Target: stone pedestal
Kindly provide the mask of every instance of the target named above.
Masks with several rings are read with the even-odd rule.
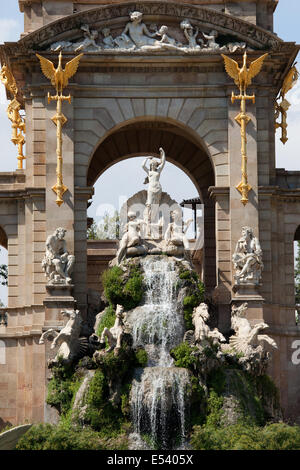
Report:
[[[49,296],[45,298],[43,303],[45,307],[45,327],[54,327],[60,325],[62,320],[61,315],[61,310],[66,309],[76,309],[76,301],[72,295],[72,293],[74,286],[72,285],[52,285],[48,284],[46,287],[47,292]]]
[[[234,294],[231,301],[236,305],[241,303],[248,302],[247,317],[250,322],[254,324],[258,322],[263,321],[264,317],[263,312],[263,306],[265,299],[260,295],[259,290],[259,286],[251,284],[244,284],[240,285],[234,285],[233,290]]]

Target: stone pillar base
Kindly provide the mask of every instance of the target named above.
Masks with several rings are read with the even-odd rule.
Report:
[[[236,304],[238,303],[240,304],[246,302],[248,303],[247,315],[247,319],[254,324],[263,321],[263,308],[264,298],[258,293],[259,286],[251,284],[246,284],[242,285],[234,285],[233,289],[234,293],[233,297],[231,302]]]
[[[47,293],[51,295],[45,298],[43,303],[45,307],[45,327],[52,327],[56,325],[59,326],[63,323],[63,319],[61,315],[61,311],[65,309],[75,309],[77,302],[71,294],[74,286],[72,285],[47,285],[46,287]]]

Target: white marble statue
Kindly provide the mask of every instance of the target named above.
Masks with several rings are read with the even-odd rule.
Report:
[[[247,44],[244,42],[239,43],[237,42],[227,43],[227,48],[230,53],[233,53],[237,51],[238,50],[245,50],[247,48]]]
[[[194,308],[192,318],[192,322],[195,328],[194,339],[195,337],[195,343],[201,346],[205,345],[209,339],[215,344],[226,342],[225,338],[220,332],[217,328],[211,329],[207,323],[210,317],[207,304],[201,303],[199,306]]]
[[[166,242],[167,248],[167,253],[169,248],[172,249],[172,246],[177,247],[183,246],[186,251],[190,250],[189,249],[189,242],[186,236],[186,233],[190,225],[193,221],[193,219],[189,219],[185,224],[185,227],[182,226],[182,218],[180,213],[180,218],[175,211],[170,211],[170,217],[171,221],[168,225],[164,238]]]
[[[180,26],[188,42],[189,48],[192,49],[200,49],[200,46],[201,45],[197,44],[197,39],[199,32],[199,28],[195,28],[195,32],[194,33],[194,28],[191,24],[189,20],[185,19],[187,20],[183,20],[180,24]]]
[[[149,184],[147,194],[147,200],[146,205],[149,206],[160,203],[162,188],[160,182],[160,176],[163,169],[165,165],[166,158],[164,150],[161,148],[159,149],[160,153],[161,161],[151,157],[147,157],[144,161],[142,166],[144,170],[147,174],[147,178],[145,179],[144,184]],[[148,159],[150,161],[148,169],[147,165]]]
[[[61,312],[63,316],[65,316],[69,318],[64,328],[59,332],[53,329],[49,329],[43,333],[39,341],[39,344],[44,344],[46,339],[50,340],[52,341],[51,348],[52,350],[58,348],[59,348],[55,358],[51,363],[53,365],[58,362],[59,358],[61,358],[66,361],[72,361],[78,353],[79,345],[79,339],[81,330],[82,322],[83,321],[79,310],[65,310]]]
[[[188,44],[182,44],[169,35],[169,29],[167,25],[163,25],[158,28],[156,24],[151,24],[148,28],[143,21],[143,13],[138,11],[134,11],[129,14],[130,20],[126,25],[123,31],[120,35],[113,37],[109,27],[103,28],[101,32],[103,36],[101,45],[96,42],[100,33],[96,29],[90,30],[89,24],[83,24],[80,28],[83,32],[83,38],[79,40],[73,41],[66,40],[55,42],[50,46],[50,50],[55,51],[61,50],[78,52],[82,51],[98,53],[103,51],[117,53],[123,52],[136,53],[153,53],[163,51],[177,51],[186,54],[204,53],[208,51],[216,52],[221,51],[226,51],[233,52],[243,49],[247,47],[246,43],[231,42],[221,47],[216,41],[219,33],[215,30],[211,30],[208,34],[204,32],[200,32],[198,27],[194,27],[188,18],[180,22],[180,27]]]
[[[75,52],[83,51],[87,51],[96,52],[101,50],[101,48],[96,42],[97,37],[98,39],[98,31],[94,30],[90,30],[88,25],[83,25],[82,24],[81,29],[84,33],[84,40],[78,43],[73,44],[73,48]]]
[[[261,246],[258,240],[254,235],[252,227],[242,227],[242,237],[238,240],[234,254],[232,259],[236,272],[234,276],[237,285],[246,284],[258,285],[260,283],[263,267]]]
[[[161,148],[159,148],[161,161],[154,158],[148,157],[144,160],[142,167],[147,174],[144,184],[148,184],[147,196],[146,207],[146,217],[145,215],[147,226],[148,236],[150,236],[151,230],[151,224],[156,222],[162,192],[162,188],[160,182],[160,176],[163,169],[165,165],[166,158],[164,150]],[[148,169],[147,165],[148,159],[150,161]]]
[[[42,262],[42,266],[48,281],[48,284],[71,284],[71,276],[76,256],[68,254],[66,242],[64,239],[66,231],[64,228],[58,227],[52,235],[48,236],[46,243],[46,252]]]
[[[146,224],[146,222],[137,218],[135,212],[130,211],[128,214],[128,221],[124,228],[124,234],[120,242],[119,248],[117,254],[117,260],[118,264],[120,264],[125,255],[128,248],[139,247],[140,249],[136,248],[139,254],[144,254],[145,250],[142,246],[141,234],[141,230],[142,226]]]
[[[130,13],[130,22],[126,24],[126,26],[121,36],[126,41],[127,36],[131,42],[131,48],[134,44],[137,48],[148,45],[154,45],[155,43],[156,32],[152,33],[148,30],[147,26],[142,22],[143,16],[141,12],[135,11]],[[129,44],[127,40],[127,47],[129,47]]]
[[[226,50],[226,46],[222,46],[222,48],[216,41],[217,36],[218,38],[218,32],[215,30],[211,30],[209,34],[202,33],[207,42],[206,50],[215,51],[224,51]]]
[[[108,341],[109,347],[105,352],[110,352],[114,349],[116,353],[120,350],[124,333],[125,328],[124,323],[124,309],[122,305],[117,305],[116,312],[116,319],[113,327],[109,329],[106,326],[104,329],[101,336],[100,343],[105,345],[105,337]]]
[[[115,46],[115,42],[111,34],[110,28],[104,28],[102,31],[103,37],[104,49],[113,49]]]
[[[84,39],[78,42],[73,43],[69,41],[60,41],[56,42],[49,47],[53,51],[65,50],[66,51],[73,51],[77,52],[82,51],[97,52],[101,51],[101,47],[95,42],[98,37],[98,31],[94,30],[90,30],[89,25],[83,24],[80,29],[83,31]]]
[[[241,353],[246,356],[250,356],[257,351],[261,354],[264,352],[264,343],[266,343],[277,350],[277,344],[272,338],[264,334],[259,333],[269,327],[267,324],[263,322],[258,323],[252,327],[245,315],[249,304],[244,303],[239,307],[232,306],[231,328],[235,331],[235,335],[231,336],[229,340],[230,345],[237,353]]]

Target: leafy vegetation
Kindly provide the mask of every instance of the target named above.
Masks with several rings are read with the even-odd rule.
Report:
[[[261,427],[241,422],[236,424],[224,427],[214,425],[210,423],[202,426],[195,426],[191,438],[191,445],[194,450],[300,450],[300,426],[290,426],[284,423],[276,423],[270,424],[264,427]]]
[[[194,370],[195,366],[197,362],[197,359],[195,355],[193,355],[193,352],[195,352],[199,349],[196,347],[192,347],[187,344],[189,343],[183,342],[176,347],[171,351],[171,355],[175,360],[175,366],[177,367],[181,367],[189,369]]]
[[[87,238],[93,240],[116,239],[120,239],[120,220],[119,213],[115,210],[114,216],[110,216],[108,212],[105,213],[101,222],[99,223],[94,222],[91,226],[87,231]]]
[[[186,270],[182,270],[179,275],[179,279],[178,287],[183,287],[187,288],[187,294],[183,301],[184,317],[186,330],[193,329],[192,319],[193,309],[199,305],[200,303],[204,301],[205,288],[204,284],[200,280],[198,274],[194,271]]]
[[[105,310],[105,311],[101,317],[98,328],[96,333],[101,339],[101,335],[105,327],[109,329],[114,326],[115,321],[116,317],[115,315],[115,311],[112,305],[109,305]]]
[[[116,437],[112,435],[109,439],[106,437],[102,437],[101,434],[88,427],[80,428],[62,423],[56,426],[49,424],[40,424],[32,426],[31,428],[19,441],[16,448],[19,450],[126,450],[128,447],[127,437],[125,431]]]
[[[62,359],[61,359],[58,364],[52,368],[53,376],[48,385],[48,392],[46,400],[46,403],[54,407],[58,410],[60,414],[66,414],[70,410],[73,398],[79,387],[81,382],[81,380],[78,374],[74,373],[74,368],[70,365],[65,365]]]
[[[105,271],[102,276],[102,281],[104,290],[104,294],[111,306],[116,307],[117,303],[121,305],[127,310],[133,309],[141,302],[143,295],[143,277],[140,270],[134,263],[128,265],[129,273],[127,276],[119,266],[117,266]]]

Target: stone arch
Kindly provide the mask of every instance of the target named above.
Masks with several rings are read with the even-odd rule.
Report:
[[[6,363],[6,345],[4,341],[2,340],[0,340],[0,365],[5,365]]]
[[[8,238],[6,233],[4,229],[0,226],[0,246],[1,246],[6,249],[8,248]]]
[[[206,155],[210,161],[215,177],[214,185],[228,186],[229,181],[228,147],[227,96],[213,100],[204,98],[153,98],[149,99],[131,98],[97,98],[93,100],[76,98],[75,103],[75,154],[76,172],[79,178],[76,182],[80,185],[87,184],[82,179],[84,170],[83,165],[87,170],[87,183],[89,184],[90,179],[88,173],[100,145],[116,134],[121,135],[125,127],[148,122],[154,127],[161,123],[171,132],[183,137],[194,145]],[[106,170],[115,159],[108,155],[102,155],[101,159],[106,158]],[[126,153],[131,156],[138,153],[135,148],[135,152],[131,151]],[[182,166],[187,170],[186,165]]]
[[[183,127],[176,125],[168,120],[157,120],[148,118],[131,121],[115,127],[113,132],[106,133],[106,137],[101,139],[99,144],[92,153],[87,170],[87,185],[92,186],[102,173],[112,165],[127,158],[141,155],[159,155],[153,149],[158,150],[161,145],[166,153],[167,159],[183,170],[191,179],[198,190],[201,201],[205,206],[204,214],[205,222],[205,271],[205,282],[207,290],[211,291],[216,285],[216,258],[215,251],[216,247],[215,234],[215,210],[214,201],[209,197],[208,188],[215,185],[215,177],[213,161],[210,157],[208,150],[189,130],[184,131]]]

